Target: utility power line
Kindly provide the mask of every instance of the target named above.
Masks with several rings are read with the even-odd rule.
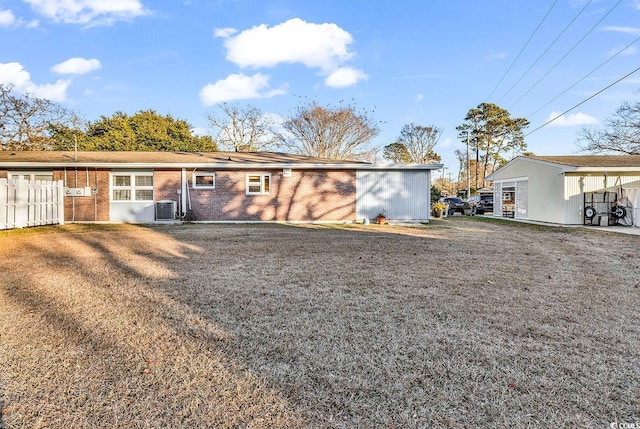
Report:
[[[527,117],[531,117],[560,97],[576,86],[594,73],[616,57],[633,45],[640,40],[640,36],[634,40],[630,43],[603,62],[576,82],[543,105],[527,116]]]
[[[515,102],[510,106],[509,111],[528,94],[534,88],[554,70],[575,48],[604,20],[623,0],[619,0],[612,8],[608,10],[606,14],[591,27],[588,32],[571,47],[550,69],[528,89]]]
[[[523,136],[526,137],[530,135],[551,123],[558,119],[567,113],[571,111],[590,100],[620,82],[637,72],[640,71],[640,66],[634,70],[599,91],[575,105],[536,128]]]
[[[548,46],[527,69],[503,95],[498,101],[499,104],[504,97],[508,95],[513,89],[528,73],[539,61],[554,45],[560,38],[569,28],[592,2],[594,0],[589,0],[585,5],[578,13],[557,36]]]
[[[555,6],[559,0],[555,0],[529,38],[511,64],[505,72],[487,98],[488,101],[507,75],[528,45],[531,41],[542,25],[552,10]]]

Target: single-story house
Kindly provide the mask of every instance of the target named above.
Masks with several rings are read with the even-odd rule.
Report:
[[[438,164],[384,164],[326,159],[281,153],[208,152],[200,153],[172,152],[116,152],[0,151],[0,178],[64,181],[64,214],[66,222],[149,222],[178,219],[209,222],[258,221],[291,222],[327,222],[362,221],[375,218],[379,212],[384,212],[388,220],[425,222],[429,220],[431,171],[443,167]]]
[[[640,155],[587,155],[585,156],[517,156],[485,179],[493,182],[494,196],[494,216],[545,222],[564,225],[611,225],[622,222],[621,213],[627,222],[640,227]]]

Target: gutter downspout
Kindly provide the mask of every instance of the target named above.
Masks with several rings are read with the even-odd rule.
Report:
[[[181,196],[180,194],[181,202],[181,211],[180,215],[183,219],[186,215],[187,194],[188,190],[188,184],[186,168],[182,168],[181,173]]]

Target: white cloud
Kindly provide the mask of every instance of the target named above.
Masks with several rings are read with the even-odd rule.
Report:
[[[350,34],[335,24],[318,24],[308,23],[298,18],[295,18],[269,28],[264,24],[241,32],[235,36],[225,38],[224,46],[228,49],[226,59],[242,67],[273,67],[281,63],[301,63],[310,68],[318,68],[328,73],[336,69],[341,64],[351,58],[353,54],[347,49],[353,40]]]
[[[201,103],[205,106],[211,106],[219,103],[238,100],[257,98],[268,98],[277,95],[285,94],[283,89],[275,89],[269,90],[269,76],[257,72],[256,74],[249,76],[242,74],[232,74],[227,77],[212,84],[207,85],[201,89],[200,94]]]
[[[217,37],[223,38],[227,38],[236,33],[237,33],[237,30],[233,28],[220,28],[214,30],[214,36]]]
[[[636,47],[630,46],[622,51],[621,53],[620,51],[620,55],[625,56],[635,55],[637,51]],[[608,54],[609,56],[614,55],[615,55],[619,52],[622,47],[616,47],[612,49],[611,49]]]
[[[10,9],[8,10],[0,10],[0,26],[9,26],[13,25],[16,21],[16,19],[12,11]]]
[[[0,63],[0,83],[7,85],[13,85],[17,89],[23,89],[31,83],[30,76],[29,72],[26,71],[20,63],[14,62],[8,63]]]
[[[616,32],[633,35],[640,35],[640,28],[638,27],[633,27],[613,26],[606,26],[601,29],[604,31],[609,31]]]
[[[47,99],[51,101],[60,102],[66,101],[67,97],[67,90],[71,83],[71,80],[63,80],[61,79],[52,84],[35,85],[27,90],[35,96],[39,98]]]
[[[227,51],[226,59],[242,68],[271,68],[281,64],[299,63],[313,69],[318,69],[321,76],[325,76],[325,86],[340,88],[350,86],[368,78],[364,71],[343,65],[355,55],[348,48],[354,40],[350,34],[335,24],[329,23],[319,24],[309,23],[297,17],[271,27],[264,24],[239,32],[233,28],[219,28],[214,30],[215,37],[224,38],[223,44]],[[237,79],[248,80],[248,76],[240,74],[230,76],[225,79],[206,86],[201,92],[203,103],[210,98],[202,94],[235,93],[233,99],[254,98],[256,92],[255,85],[259,84],[258,74],[251,77],[252,85],[246,88],[235,87]],[[262,97],[275,95],[273,91],[264,92],[269,85],[265,85],[257,95]],[[227,96],[214,95],[210,99],[217,100],[221,98],[226,100]],[[275,94],[283,93],[283,90],[275,90]],[[254,94],[247,96],[243,93]]]
[[[500,52],[502,53],[495,53],[488,55],[483,58],[484,61],[488,61],[501,60],[505,58],[506,58],[507,54],[504,52]]]
[[[71,58],[61,63],[54,65],[51,70],[58,74],[85,74],[99,69],[102,67],[100,61],[96,59],[87,59],[81,58],[75,57],[77,58]]]
[[[20,18],[17,18],[13,13],[11,9],[6,10],[0,10],[0,27],[5,26],[5,27],[16,26],[23,26],[30,29],[33,28],[38,27],[39,23],[38,19],[27,22]]]
[[[27,3],[30,4],[33,10],[37,13],[57,22],[76,24],[80,24],[89,26],[96,25],[109,25],[119,20],[129,20],[133,18],[150,14],[142,5],[139,0],[110,0],[106,1],[96,0],[23,0]]]
[[[417,94],[416,97],[416,101],[419,102],[423,101],[424,97],[424,95],[422,94]]]
[[[555,120],[549,124],[549,126],[562,127],[596,124],[599,123],[598,119],[594,117],[581,112],[579,112],[574,114],[564,115]],[[549,121],[555,118],[559,115],[559,112],[551,112],[547,119]]]
[[[68,80],[59,80],[52,84],[37,85],[31,81],[30,73],[24,69],[20,63],[13,62],[11,63],[0,63],[0,84],[6,84],[14,86],[15,91],[22,92],[28,92],[39,98],[45,98],[51,101],[61,102],[66,100],[67,90],[72,81]]]
[[[366,80],[368,76],[360,70],[354,69],[350,67],[341,67],[336,70],[329,75],[325,80],[325,84],[330,87],[334,87],[337,88],[351,86],[355,84],[360,80]]]

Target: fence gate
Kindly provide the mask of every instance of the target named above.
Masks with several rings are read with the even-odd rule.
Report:
[[[63,181],[52,182],[48,181],[32,181],[21,179],[0,179],[0,229],[9,229],[52,224],[64,224],[64,190]]]

